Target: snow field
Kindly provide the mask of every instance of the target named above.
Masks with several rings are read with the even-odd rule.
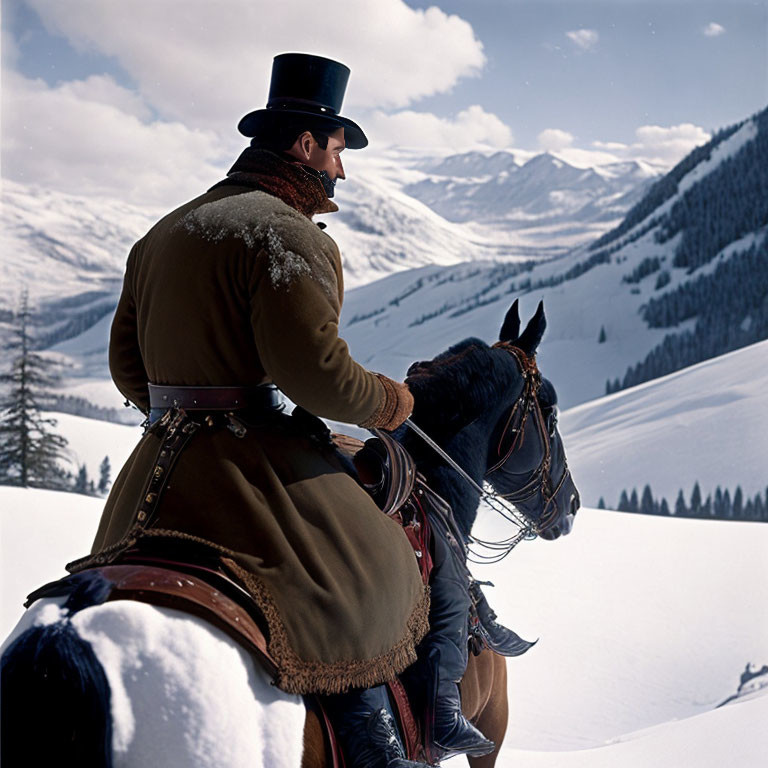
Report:
[[[510,712],[507,746],[531,750],[571,750],[597,747],[620,736],[669,721],[691,717],[713,709],[736,690],[740,674],[748,661],[761,665],[768,661],[768,559],[768,527],[764,524],[658,518],[585,508],[578,513],[571,535],[556,541],[522,542],[502,564],[473,567],[476,578],[495,582],[485,593],[502,621],[527,639],[541,639],[525,656],[508,660]],[[476,526],[477,535],[500,538],[507,525],[485,511]]]
[[[768,662],[768,624],[763,606],[768,602],[768,525],[655,518],[588,509],[580,510],[572,535],[554,542],[524,542],[503,563],[474,570],[476,576],[496,583],[486,594],[502,620],[526,638],[540,638],[539,643],[523,657],[508,660],[510,721],[500,766],[560,766],[677,768],[686,749],[694,766],[723,766],[720,755],[744,756],[727,765],[758,766],[754,758],[766,749],[765,733],[756,726],[766,714],[766,695],[714,709],[735,690],[745,662]],[[3,636],[19,618],[22,597],[34,587],[63,573],[63,562],[86,551],[97,523],[100,501],[70,494],[2,487],[0,493],[2,519]],[[120,650],[122,665],[135,663],[141,642],[119,648],[102,647],[105,656]],[[478,526],[479,535],[500,535],[504,526],[484,512]],[[93,618],[93,623],[118,621],[124,632],[126,614]],[[142,625],[150,647],[155,629],[151,619]],[[197,702],[190,711],[197,719],[204,716],[205,704]],[[186,707],[185,691],[176,691],[171,698]],[[182,641],[187,626],[182,622],[175,643]],[[144,660],[139,666],[165,662]]]

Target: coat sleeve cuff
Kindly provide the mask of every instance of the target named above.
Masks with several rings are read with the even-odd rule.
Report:
[[[376,375],[383,386],[384,395],[376,411],[367,419],[358,425],[364,428],[378,428],[391,431],[400,426],[413,411],[414,399],[406,384],[397,382],[377,372]]]

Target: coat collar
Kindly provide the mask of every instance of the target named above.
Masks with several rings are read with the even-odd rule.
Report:
[[[227,185],[252,186],[277,197],[287,204],[311,219],[316,214],[338,211],[338,206],[328,198],[316,171],[304,165],[267,150],[248,147],[241,154],[229,171],[226,179],[211,188]]]

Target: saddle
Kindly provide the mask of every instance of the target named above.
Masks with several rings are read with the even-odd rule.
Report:
[[[383,513],[394,519],[401,525],[414,551],[423,581],[428,583],[433,564],[430,550],[431,530],[425,507],[426,499],[439,498],[429,490],[423,477],[417,473],[414,460],[401,444],[384,432],[374,429],[375,437],[364,441],[342,434],[331,435],[334,444],[340,453],[350,459],[357,479],[371,496]]]

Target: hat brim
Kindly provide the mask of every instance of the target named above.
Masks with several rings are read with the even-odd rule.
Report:
[[[326,120],[330,123],[344,128],[345,142],[346,147],[350,149],[362,149],[368,145],[368,140],[362,129],[352,120],[338,115],[324,114],[302,110],[272,109],[260,109],[245,115],[238,124],[238,131],[246,137],[254,137],[258,135],[261,129],[274,126],[281,117],[303,115],[317,119]]]

